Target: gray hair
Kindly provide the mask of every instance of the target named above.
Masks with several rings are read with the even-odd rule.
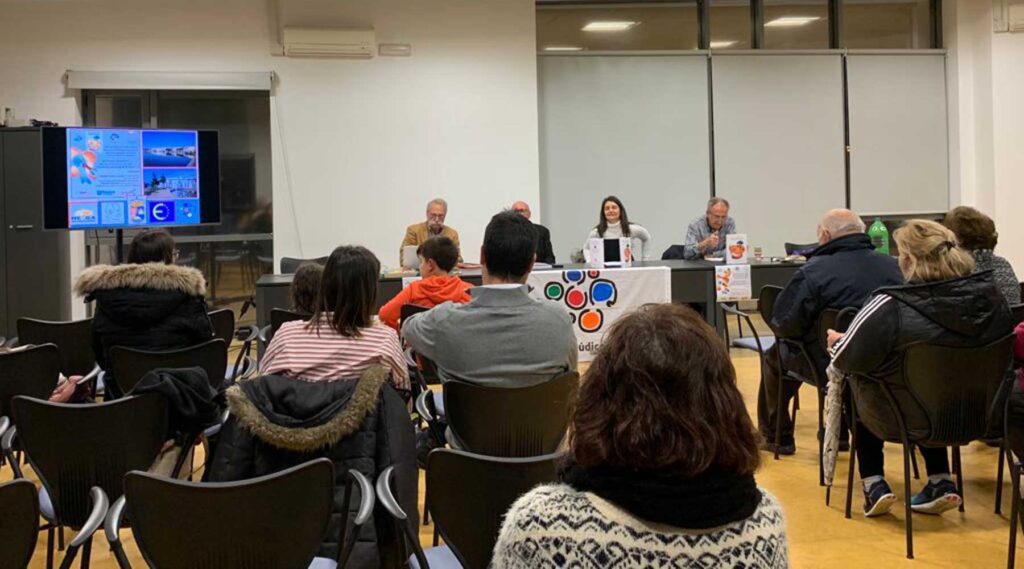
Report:
[[[444,208],[447,213],[448,206],[447,202],[443,199],[438,197],[431,200],[427,203],[426,209],[429,210],[430,206],[435,204],[440,205]]]
[[[834,237],[842,236],[855,233],[861,233],[865,232],[866,227],[864,222],[857,214],[850,210],[841,208],[830,210],[825,214],[820,223],[822,229],[826,231]]]
[[[709,211],[713,207],[720,204],[724,205],[728,209],[732,208],[729,203],[726,199],[719,197],[712,197],[707,203],[707,207],[705,208]]]

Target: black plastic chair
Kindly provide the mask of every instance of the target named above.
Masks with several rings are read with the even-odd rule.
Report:
[[[227,365],[227,349],[224,341],[216,338],[194,346],[175,350],[159,351],[148,351],[122,347],[111,347],[110,352],[111,367],[117,386],[122,393],[129,393],[147,372],[160,368],[175,368],[200,367],[204,369],[212,387],[217,390],[221,389],[225,376]]]
[[[345,499],[350,499],[354,491],[353,483],[359,486],[360,506],[351,530],[343,523],[339,559],[314,558],[329,524],[334,498],[334,470],[330,459],[320,458],[270,475],[243,481],[223,483],[191,483],[140,472],[130,472],[125,477],[125,496],[111,508],[106,525],[106,535],[121,569],[131,569],[118,534],[123,514],[127,511],[137,545],[151,567],[188,567],[197,569],[231,567],[345,567],[361,528],[373,511],[375,496],[371,482],[356,471],[349,471],[349,487]],[[189,523],[181,524],[180,511],[189,512]]]
[[[325,256],[323,257],[308,259],[303,259],[287,257],[282,257],[280,263],[280,270],[282,274],[294,274],[300,266],[309,263],[313,263],[322,265],[326,265],[329,257]]]
[[[1003,383],[1010,362],[1013,336],[1010,336],[984,346],[969,348],[941,346],[924,343],[911,346],[904,355],[904,377],[907,389],[923,410],[931,427],[929,437],[923,440],[910,440],[904,420],[904,414],[887,383],[874,378],[854,376],[853,381],[871,381],[879,384],[888,403],[889,410],[896,420],[901,439],[892,441],[903,445],[904,473],[904,487],[910,492],[910,457],[913,444],[930,447],[952,447],[952,466],[955,472],[958,491],[963,497],[963,483],[959,447],[985,436],[989,411]],[[846,517],[850,518],[856,453],[856,435],[851,442],[846,508]],[[909,496],[905,501],[905,522],[907,557],[913,559],[912,517]],[[857,400],[854,388],[851,409],[851,425],[856,425],[858,407],[862,402]]]
[[[0,416],[12,417],[11,400],[18,395],[24,395],[41,399],[47,399],[57,384],[61,366],[61,360],[58,348],[52,344],[45,344],[25,348],[15,351],[0,354]]]
[[[409,561],[411,567],[419,569],[457,567],[468,569],[484,569],[490,565],[493,551],[504,516],[514,501],[537,485],[556,481],[558,454],[524,458],[506,458],[488,457],[451,449],[436,449],[429,454],[426,480],[427,491],[432,497],[430,506],[436,525],[446,545],[423,550],[408,521],[407,515],[395,500],[392,489],[393,466],[388,468],[378,477],[376,486],[378,500],[395,520],[413,553]]]
[[[27,480],[21,479],[0,484],[0,552],[3,552],[4,566],[18,568],[26,568],[33,555],[38,536],[39,505],[35,485]]]
[[[804,377],[788,370],[782,365],[781,350],[776,350],[776,361],[777,367],[780,371],[777,393],[782,394],[782,382],[787,380],[804,382],[815,388],[818,400],[819,485],[824,486],[823,449],[824,418],[823,413],[825,389],[825,382],[818,376],[816,367],[802,343],[780,338],[776,337],[776,345],[786,344],[791,352],[801,355],[811,373],[811,377]],[[774,312],[775,304],[783,289],[777,286],[767,285],[762,288],[759,295],[758,307],[764,321],[770,328]],[[779,456],[778,449],[781,442],[781,422],[777,421],[776,425],[774,458],[778,460]],[[818,330],[821,330],[821,320],[823,316],[833,323],[838,311],[824,311],[819,318]],[[776,412],[778,418],[785,411],[783,399],[780,395]],[[795,404],[791,420],[795,426],[797,408]]]
[[[26,345],[55,344],[59,352],[61,363],[61,371],[65,376],[80,375],[85,376],[97,371],[97,364],[92,344],[92,318],[74,321],[47,321],[29,318],[18,318],[17,325],[19,344]]]
[[[570,407],[575,399],[579,384],[579,375],[575,372],[566,372],[548,381],[528,387],[507,388],[482,386],[459,381],[448,381],[444,387],[444,405],[448,426],[447,439],[452,448],[488,456],[503,457],[527,457],[551,454],[559,448],[568,429]]]
[[[168,409],[165,400],[157,393],[98,404],[61,404],[20,396],[14,398],[13,408],[16,427],[11,427],[2,439],[3,452],[11,459],[13,438],[17,436],[34,471],[42,483],[39,499],[41,513],[48,523],[40,527],[48,531],[47,568],[52,567],[55,529],[62,526],[86,529],[98,527],[95,518],[99,504],[103,506],[99,524],[106,513],[107,498],[116,499],[121,496],[123,475],[130,470],[150,468],[160,451],[168,432]],[[82,550],[82,567],[88,567],[93,534],[79,533]],[[20,468],[12,461],[17,478],[22,478]],[[93,491],[97,487],[102,498]]]
[[[1013,317],[1015,323],[1019,324],[1020,322],[1024,322],[1024,303],[1015,305],[1010,306]]]
[[[223,308],[207,312],[214,330],[214,337],[224,340],[226,346],[230,350],[233,340],[238,340],[243,343],[234,362],[229,374],[224,377],[230,382],[241,377],[247,377],[255,373],[256,363],[250,356],[252,344],[258,337],[258,329],[253,325],[240,327],[236,329],[235,325],[236,321],[233,309]]]

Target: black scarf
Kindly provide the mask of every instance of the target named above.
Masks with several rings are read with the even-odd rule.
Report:
[[[752,516],[763,498],[752,474],[740,475],[711,469],[689,479],[678,474],[660,471],[638,471],[621,467],[601,466],[589,468],[567,463],[560,470],[560,480],[579,491],[591,492],[626,510],[640,519],[685,529],[707,529],[740,521]]]

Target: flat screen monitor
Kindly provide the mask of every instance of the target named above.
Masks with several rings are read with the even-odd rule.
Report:
[[[221,210],[218,135],[217,131],[68,127],[43,129],[44,202],[44,228],[71,230],[183,226],[220,223]]]

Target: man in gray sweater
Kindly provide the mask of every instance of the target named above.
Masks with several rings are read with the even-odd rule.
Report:
[[[467,304],[444,303],[428,311],[410,317],[402,324],[402,336],[417,353],[436,362],[441,380],[456,379],[476,384],[504,387],[519,387],[542,383],[566,371],[576,369],[578,349],[569,314],[555,302],[539,301],[529,296],[526,281],[535,261],[537,239],[536,230],[528,220],[510,210],[494,215],[486,229],[480,257],[482,265],[482,285],[468,290],[472,300]]]

